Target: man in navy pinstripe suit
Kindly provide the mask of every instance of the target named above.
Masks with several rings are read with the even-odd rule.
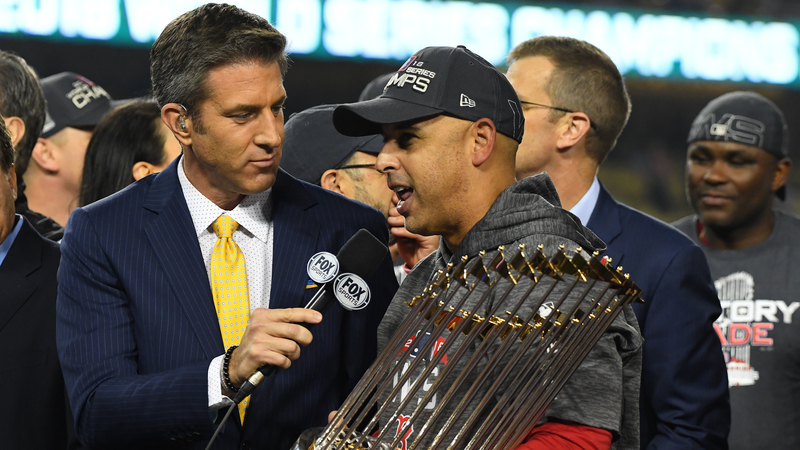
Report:
[[[389,234],[381,213],[295,179],[278,169],[283,139],[285,38],[265,20],[229,5],[205,5],[178,18],[167,27],[151,49],[151,70],[154,93],[162,108],[162,118],[184,149],[183,155],[159,175],[146,178],[115,195],[73,213],[63,240],[57,311],[58,347],[79,438],[90,448],[204,448],[232,394],[225,386],[236,388],[261,365],[282,367],[253,393],[243,426],[234,415],[224,428],[214,448],[287,449],[305,428],[324,424],[328,412],[338,406],[374,358],[377,325],[396,288],[389,258],[368,282],[373,290],[373,303],[362,311],[345,313],[339,306],[322,315],[303,308],[317,288],[307,281],[305,264],[314,253],[324,250],[334,253],[362,226],[386,241]],[[209,260],[216,238],[211,224],[222,214],[239,223],[233,237],[245,259],[250,309],[249,323],[239,346],[230,354],[229,381],[223,380],[225,352],[210,287]],[[318,324],[312,334],[298,323]]]

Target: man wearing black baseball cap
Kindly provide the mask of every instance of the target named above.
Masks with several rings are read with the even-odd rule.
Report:
[[[512,249],[523,243],[530,249],[542,243],[545,254],[552,255],[563,243],[570,256],[578,246],[589,252],[605,250],[603,242],[569,213],[560,208],[557,192],[546,174],[515,181],[515,154],[523,133],[524,121],[517,95],[505,77],[481,57],[462,47],[427,47],[409,58],[389,81],[381,97],[365,102],[339,106],[332,117],[337,130],[351,136],[383,134],[385,144],[377,160],[377,168],[388,175],[388,185],[398,194],[398,210],[406,219],[406,229],[417,234],[441,236],[440,248],[413,269],[394,298],[378,330],[379,347],[385,347],[409,309],[404,303],[422,291],[433,273],[463,256],[478,257],[480,251],[494,252],[500,244]],[[617,448],[638,449],[638,389],[641,366],[641,339],[631,308],[626,307],[566,384],[546,414],[546,420],[531,430],[522,448],[610,448],[614,440]],[[404,430],[409,443],[413,440],[414,430]],[[401,419],[384,416],[382,423]]]
[[[420,260],[438,248],[438,237],[432,237],[415,235],[402,228],[404,219],[397,213],[395,193],[387,186],[386,175],[376,169],[377,156],[383,146],[383,140],[377,135],[351,137],[340,134],[333,126],[332,115],[337,105],[321,105],[293,114],[287,121],[285,127],[285,138],[281,167],[297,178],[322,187],[368,205],[382,212],[391,226],[390,248],[395,265],[395,272],[398,282],[402,282],[409,270]]]
[[[52,218],[61,225],[65,225],[70,213],[77,205],[86,150],[94,128],[105,115],[113,109],[112,100],[103,88],[84,77],[70,72],[64,72],[41,79],[41,83],[47,103],[47,114],[41,136],[28,156],[28,162],[22,169],[29,206],[32,210]]]
[[[367,84],[359,95],[358,101],[365,101],[380,97],[381,96],[385,87],[389,81],[396,73],[392,72],[391,73],[383,74],[376,77]]]
[[[387,187],[385,175],[375,170],[376,159],[384,143],[378,136],[347,137],[337,132],[332,123],[333,112],[337,105],[321,105],[293,114],[287,121],[285,127],[285,139],[281,167],[292,175],[301,180],[317,185],[368,205],[383,213],[386,218],[392,205],[393,191]]]
[[[687,141],[686,186],[687,196],[696,214],[676,222],[675,226],[692,238],[705,252],[722,306],[722,314],[715,324],[728,368],[732,416],[729,449],[800,449],[800,369],[797,363],[797,347],[800,343],[800,297],[800,281],[794,268],[800,246],[800,219],[773,208],[773,197],[785,198],[786,183],[791,167],[788,150],[787,124],[781,111],[773,102],[754,92],[732,92],[712,100],[694,120]]]

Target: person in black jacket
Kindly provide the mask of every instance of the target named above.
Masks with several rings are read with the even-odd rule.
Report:
[[[73,435],[71,417],[68,412],[64,383],[56,350],[55,331],[55,304],[57,292],[56,274],[60,259],[59,245],[42,237],[24,216],[15,214],[14,201],[17,196],[17,179],[14,166],[14,152],[9,132],[0,116],[0,286],[2,290],[0,297],[0,385],[5,386],[3,408],[0,408],[0,433],[4,448],[49,450],[67,447],[69,436]]]

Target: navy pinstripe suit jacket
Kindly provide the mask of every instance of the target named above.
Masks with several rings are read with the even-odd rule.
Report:
[[[73,212],[62,243],[62,261],[58,274],[57,328],[58,350],[79,438],[91,448],[204,448],[214,429],[214,420],[208,409],[208,367],[211,360],[224,352],[208,279],[189,212],[178,180],[175,161],[163,173],[145,178],[113,196]],[[230,419],[213,448],[287,449],[305,428],[325,424],[328,412],[338,407],[376,355],[376,328],[397,287],[389,256],[369,282],[373,295],[370,306],[358,312],[346,312],[336,304],[313,330],[314,340],[288,370],[277,371],[256,389],[244,425]],[[385,242],[389,236],[384,217],[374,209],[300,181],[280,170],[273,188],[274,247],[270,308],[303,307],[317,289],[307,289],[306,262],[317,251],[336,252],[360,228],[366,228]]]

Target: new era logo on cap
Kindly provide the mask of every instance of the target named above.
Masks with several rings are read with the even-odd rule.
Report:
[[[460,97],[460,106],[463,107],[468,107],[472,108],[476,106],[476,105],[475,101],[474,101],[464,94],[462,93]]]

